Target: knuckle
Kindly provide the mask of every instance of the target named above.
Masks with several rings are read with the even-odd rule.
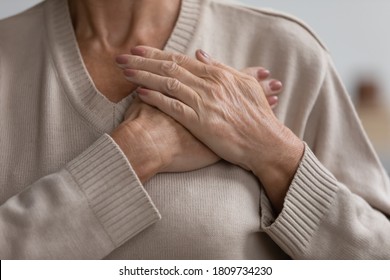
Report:
[[[220,99],[222,98],[224,90],[223,86],[220,84],[214,84],[210,86],[209,90],[211,95]]]
[[[176,91],[179,87],[180,86],[180,82],[177,79],[173,78],[169,78],[168,80],[167,78],[166,89],[168,92],[172,92]]]
[[[149,48],[144,48],[146,49],[145,53],[150,57],[154,57],[158,56],[158,51],[152,48],[151,49]]]
[[[130,60],[132,65],[135,66],[137,66],[142,65],[142,64],[144,60],[142,57],[136,56],[131,56],[131,60]]]
[[[176,115],[183,115],[184,111],[184,108],[182,103],[176,99],[172,99],[171,102],[170,106],[171,108],[172,113],[174,113]]]
[[[222,82],[230,81],[234,78],[233,75],[233,74],[226,70],[222,69],[218,70],[220,71],[215,71],[215,78],[218,78],[216,79]]]
[[[222,98],[224,93],[225,89],[226,86],[232,83],[234,83],[235,78],[233,74],[232,74],[228,71],[224,70],[211,68],[210,70],[209,68],[210,74],[210,78],[208,83],[208,90],[207,90],[211,95],[216,97],[217,98]]]
[[[187,63],[188,61],[188,57],[185,56],[180,54],[173,54],[172,57],[172,61],[176,63],[178,65],[183,65]]]
[[[161,70],[162,70],[164,74],[170,75],[177,72],[179,68],[178,64],[175,62],[168,61],[164,61],[161,65]]]
[[[203,76],[207,77],[211,76],[213,72],[212,67],[211,67],[208,65],[204,64],[203,66],[202,64],[202,70]]]
[[[207,74],[209,79],[210,78],[217,77],[219,74],[220,69],[217,68],[211,65],[204,65],[204,70]]]
[[[151,73],[142,71],[139,71],[138,74],[140,79],[146,80],[150,80],[152,77]]]

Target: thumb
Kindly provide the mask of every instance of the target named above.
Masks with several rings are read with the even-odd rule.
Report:
[[[197,59],[202,62],[209,65],[214,65],[216,62],[212,59],[210,55],[203,50],[202,49],[198,49],[195,53]]]
[[[202,62],[209,65],[216,66],[216,67],[230,71],[236,71],[236,70],[218,61],[213,58],[207,53],[203,50],[202,49],[198,49],[195,54],[197,59]]]

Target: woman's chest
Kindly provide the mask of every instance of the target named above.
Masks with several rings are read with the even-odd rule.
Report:
[[[130,240],[107,257],[113,259],[233,259],[272,258],[271,254],[277,247],[260,230],[260,196],[261,186],[255,177],[251,173],[225,162],[221,162],[212,166],[191,172],[158,175],[145,185],[146,190],[161,213],[162,219]]]

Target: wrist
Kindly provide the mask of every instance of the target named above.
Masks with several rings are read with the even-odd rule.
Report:
[[[123,152],[141,182],[144,183],[152,177],[163,170],[166,165],[160,151],[158,151],[156,146],[151,141],[150,137],[145,129],[136,122],[132,122],[123,123],[112,132],[111,136]]]
[[[272,145],[267,146],[266,153],[262,153],[263,157],[259,157],[261,162],[253,165],[252,171],[258,178],[261,182],[269,199],[275,210],[278,214],[282,210],[285,197],[301,161],[304,151],[304,145],[303,141],[293,134],[293,132],[283,125],[276,137],[271,141]]]

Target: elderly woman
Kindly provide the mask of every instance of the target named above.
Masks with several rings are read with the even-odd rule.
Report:
[[[23,13],[0,22],[0,155],[0,258],[95,259],[99,258],[164,259],[357,258],[390,258],[390,183],[358,121],[325,47],[304,24],[284,14],[250,8],[215,0],[131,1],[48,0]],[[286,86],[274,115],[257,80],[236,70],[255,65],[267,66]],[[281,84],[275,82],[268,87],[278,90]],[[267,71],[259,71],[257,76],[266,77]],[[135,90],[139,93],[135,100],[130,93]]]

